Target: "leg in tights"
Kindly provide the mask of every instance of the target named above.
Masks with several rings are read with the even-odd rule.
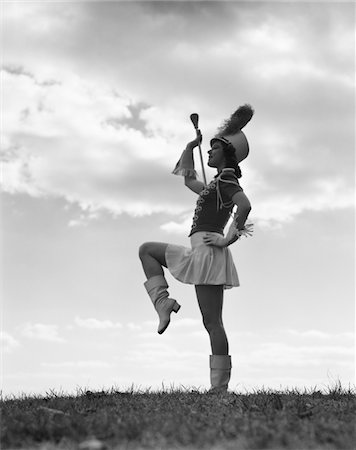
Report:
[[[147,279],[155,276],[164,274],[162,266],[167,267],[165,256],[165,252],[168,244],[156,242],[146,242],[140,246],[139,252],[139,256]]]
[[[223,285],[196,285],[195,287],[198,301],[202,316],[204,325],[209,335],[210,339],[212,354],[215,355],[228,355],[229,350],[228,343],[222,320],[223,292]]]

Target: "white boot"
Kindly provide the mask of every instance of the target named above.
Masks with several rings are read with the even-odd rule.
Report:
[[[168,326],[170,322],[170,315],[173,310],[176,314],[178,312],[181,306],[174,299],[170,299],[167,289],[168,285],[163,275],[160,275],[149,278],[144,284],[146,289],[159,316],[159,320],[158,333],[161,334],[165,331]]]
[[[209,392],[214,393],[226,392],[228,388],[228,384],[230,380],[231,374],[231,356],[227,355],[210,355],[210,375],[211,387]]]

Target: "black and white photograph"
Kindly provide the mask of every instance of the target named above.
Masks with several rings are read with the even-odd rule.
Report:
[[[350,1],[181,1],[1,0],[1,358],[2,448],[7,449],[209,449],[213,450],[252,449],[352,449],[355,441],[355,160],[355,3]]]

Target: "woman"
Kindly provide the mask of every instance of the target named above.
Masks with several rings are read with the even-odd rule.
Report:
[[[193,149],[201,142],[201,135],[187,145],[173,173],[184,176],[186,186],[199,195],[190,234],[191,248],[164,243],[150,242],[141,245],[139,254],[147,280],[145,286],[159,316],[158,334],[163,333],[169,325],[171,312],[179,312],[180,306],[175,299],[170,298],[167,291],[168,285],[164,277],[163,267],[166,267],[175,278],[185,283],[194,285],[204,325],[209,335],[212,353],[210,357],[210,369],[211,391],[227,391],[231,373],[231,360],[228,343],[222,320],[223,295],[224,289],[239,286],[238,276],[228,247],[243,235],[250,235],[252,231],[250,226],[244,226],[252,206],[239,184],[238,180],[241,176],[239,164],[249,154],[249,147],[245,136],[241,130],[253,116],[253,109],[248,105],[243,105],[223,125],[216,136],[211,141],[208,165],[217,169],[217,174],[212,182],[207,186],[197,179],[194,167]],[[238,208],[228,232],[225,237],[223,232],[235,204]]]

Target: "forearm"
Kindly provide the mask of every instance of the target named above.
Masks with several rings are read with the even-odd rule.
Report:
[[[245,224],[251,209],[250,205],[245,207],[240,207],[235,214],[232,222],[229,228],[225,238],[226,246],[228,246],[235,242],[239,239],[241,235],[241,231],[245,230]]]
[[[194,170],[194,162],[193,151],[193,147],[188,144],[182,154],[181,159],[182,164],[190,168],[193,168]]]
[[[234,220],[237,230],[239,230],[239,231],[244,229],[246,221],[251,210],[251,206],[245,206],[247,207],[242,207],[238,208],[236,214],[235,212]]]

